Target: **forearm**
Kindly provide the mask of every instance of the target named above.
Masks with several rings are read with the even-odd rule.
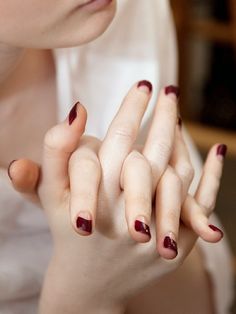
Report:
[[[86,278],[81,278],[77,273],[72,278],[70,272],[67,273],[66,267],[61,267],[60,262],[59,265],[55,259],[51,261],[46,274],[41,295],[39,309],[39,314],[79,314],[124,314],[124,306],[116,304],[111,304],[104,296],[102,297],[93,292],[93,287],[86,285]]]

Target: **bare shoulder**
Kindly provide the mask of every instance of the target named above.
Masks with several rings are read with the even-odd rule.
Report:
[[[154,286],[148,288],[131,300],[125,313],[126,314],[162,314],[166,313],[171,314],[209,314],[213,313],[212,297],[210,284],[208,276],[205,271],[203,261],[198,250],[195,247],[192,251],[181,267],[174,272],[165,276],[165,277]]]

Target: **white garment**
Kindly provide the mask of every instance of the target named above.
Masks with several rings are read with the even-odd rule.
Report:
[[[56,50],[58,88],[59,118],[64,119],[70,109],[72,104],[78,100],[85,105],[88,112],[87,133],[102,139],[106,132],[109,124],[118,109],[125,94],[134,83],[142,79],[147,79],[154,83],[154,95],[142,123],[146,123],[152,112],[159,89],[171,83],[176,84],[176,48],[172,22],[169,9],[168,1],[158,0],[119,0],[118,13],[108,30],[97,40],[79,48],[61,49]]]
[[[159,89],[163,86],[176,83],[176,57],[175,40],[168,0],[119,0],[118,14],[110,27],[98,40],[81,47],[66,49],[58,49],[54,50],[56,63],[58,94],[58,114],[59,120],[64,119],[73,103],[79,99],[85,106],[88,112],[87,134],[95,135],[102,140],[109,124],[120,105],[122,99],[131,85],[136,81],[143,79],[150,80],[154,86],[154,94],[143,121],[141,134],[139,138],[140,143],[144,138]],[[36,314],[37,301],[51,248],[51,242],[45,219],[40,211],[16,195],[3,179],[0,183],[1,196],[0,203],[1,208],[0,213],[5,213],[0,218],[0,314]],[[228,296],[223,301],[218,297],[219,285],[215,289],[216,302],[219,314],[226,314],[230,295],[230,282],[227,271],[222,280],[225,284],[225,292]],[[193,159],[199,170],[201,163],[192,145]],[[228,264],[229,255],[224,244],[221,244]]]

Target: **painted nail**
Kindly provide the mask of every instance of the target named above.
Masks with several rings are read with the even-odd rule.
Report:
[[[135,230],[138,232],[148,235],[150,238],[151,236],[150,229],[148,225],[143,222],[139,220],[135,220]]]
[[[148,94],[152,92],[152,85],[149,81],[145,80],[143,80],[139,82],[137,86],[138,88],[143,90],[148,93]]]
[[[177,119],[177,124],[178,124],[181,129],[182,127],[182,119],[179,115]]]
[[[79,103],[78,101],[72,108],[70,111],[68,119],[69,125],[71,125],[76,118],[77,116],[77,106]]]
[[[9,165],[7,171],[8,175],[10,179],[11,181],[12,179],[10,172],[10,169],[13,163],[17,161],[18,160],[12,160]]]
[[[227,146],[224,144],[222,144],[218,146],[217,149],[217,155],[219,155],[223,157],[224,158],[227,152]]]
[[[166,87],[165,88],[165,93],[166,95],[173,94],[175,95],[178,100],[180,94],[179,87],[171,85]]]
[[[77,219],[76,224],[77,228],[88,233],[92,233],[92,220],[89,220],[82,217],[80,215]]]
[[[214,225],[209,225],[209,229],[210,227],[213,231],[218,232],[220,233],[222,238],[223,238],[224,234],[223,231]]]
[[[176,255],[178,254],[177,243],[172,239],[168,236],[166,236],[163,243],[164,247],[170,249],[176,253]]]

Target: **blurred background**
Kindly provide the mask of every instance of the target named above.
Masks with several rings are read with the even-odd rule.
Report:
[[[218,142],[228,144],[228,152],[224,168],[224,172],[221,189],[218,198],[216,211],[224,226],[228,236],[234,256],[232,260],[234,267],[236,280],[236,0],[171,0],[178,34],[179,56],[179,65],[180,67],[179,78],[181,93],[180,103],[181,113],[184,121],[204,158],[211,145]],[[236,314],[236,301],[231,312]]]

